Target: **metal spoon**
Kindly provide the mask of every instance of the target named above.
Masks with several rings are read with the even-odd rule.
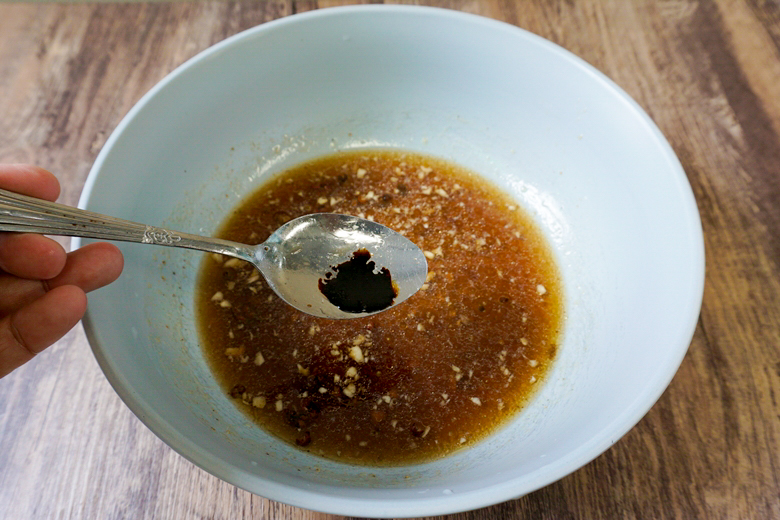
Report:
[[[6,191],[0,189],[0,231],[36,233],[132,242],[193,249],[228,255],[251,263],[262,273],[271,288],[286,302],[301,311],[315,316],[334,319],[363,317],[377,312],[345,312],[334,305],[319,291],[318,282],[337,265],[347,262],[356,251],[364,249],[371,254],[377,270],[387,268],[398,292],[390,307],[396,305],[416,293],[425,281],[427,274],[427,263],[422,251],[403,235],[375,222],[351,216],[325,213],[305,215],[287,222],[274,232],[263,244],[252,246],[214,238],[208,238],[119,219]]]

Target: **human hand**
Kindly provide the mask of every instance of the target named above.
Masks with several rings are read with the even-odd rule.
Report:
[[[86,293],[113,282],[123,270],[123,257],[118,248],[108,243],[94,243],[67,254],[61,245],[46,237],[34,234],[0,233],[0,378],[6,375],[58,340],[79,322],[86,309],[87,302]],[[55,176],[43,169],[27,165],[0,165],[0,187],[7,190],[52,201],[58,197],[61,188]]]

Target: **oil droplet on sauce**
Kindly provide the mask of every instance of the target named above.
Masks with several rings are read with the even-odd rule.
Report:
[[[353,313],[375,312],[383,310],[391,306],[398,295],[398,287],[392,280],[390,271],[385,267],[376,271],[376,264],[371,260],[371,253],[365,249],[361,249],[353,253],[351,259],[336,266],[331,266],[334,272],[328,272],[318,283],[320,292],[335,306],[344,312]]]

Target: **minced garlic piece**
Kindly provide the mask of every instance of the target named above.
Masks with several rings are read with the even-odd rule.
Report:
[[[225,349],[225,354],[229,357],[235,358],[239,358],[243,355],[244,351],[243,347],[229,347]]]
[[[352,346],[349,351],[349,357],[357,362],[362,363],[365,361],[362,350],[359,346]]]
[[[258,408],[264,408],[266,404],[266,398],[262,396],[257,396],[252,399],[252,406]]]
[[[236,258],[231,258],[223,263],[223,267],[228,268],[239,268],[242,262],[240,259]]]
[[[482,404],[480,398],[476,397],[471,397],[470,400],[475,404],[479,406]]]
[[[258,351],[255,356],[253,361],[256,366],[261,366],[265,361],[263,356],[262,353]]]
[[[543,285],[539,284],[536,288],[539,295],[544,295],[547,291],[545,287]]]

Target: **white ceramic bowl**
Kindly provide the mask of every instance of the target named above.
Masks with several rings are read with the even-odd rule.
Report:
[[[316,11],[267,23],[226,40],[185,63],[152,89],[130,112],[107,141],[89,176],[80,207],[146,223],[210,235],[236,202],[271,175],[304,160],[338,150],[366,147],[399,147],[445,158],[477,171],[511,193],[534,216],[551,241],[563,273],[568,318],[557,362],[534,400],[510,424],[473,448],[428,464],[403,468],[362,468],[321,460],[279,442],[252,424],[217,387],[202,356],[193,319],[193,287],[201,253],[139,245],[122,245],[127,267],[119,281],[93,295],[84,326],[98,362],[122,399],[151,430],[185,457],[216,476],[259,495],[305,508],[356,516],[422,516],[473,509],[514,498],[544,486],[581,467],[612,445],[648,411],[672,378],[689,344],[701,304],[704,266],[702,231],[692,192],[678,160],[655,125],[627,95],[592,67],[550,42],[506,24],[451,11],[408,7],[352,7]]]

